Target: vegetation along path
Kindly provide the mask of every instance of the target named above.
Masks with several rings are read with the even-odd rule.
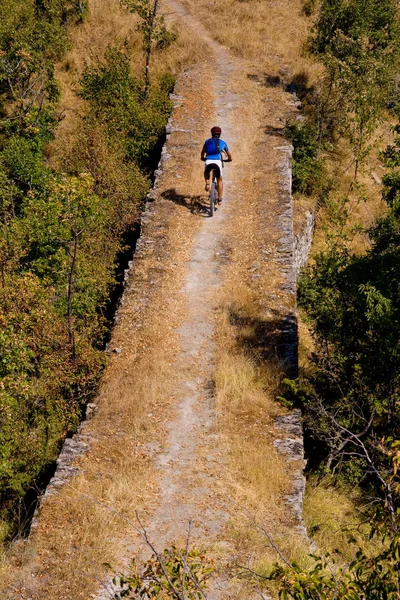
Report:
[[[276,440],[284,435],[275,423],[285,412],[274,399],[283,369],[293,365],[295,315],[292,218],[287,168],[289,150],[282,135],[284,123],[291,111],[290,96],[280,87],[263,89],[252,76],[252,64],[234,57],[210,36],[200,21],[175,0],[166,0],[161,4],[167,20],[190,27],[194,47],[204,54],[204,60],[180,76],[174,95],[175,107],[157,180],[142,220],[142,235],[130,271],[110,346],[111,357],[99,391],[96,414],[82,426],[77,439],[88,451],[72,465],[80,468],[56,493],[50,488],[29,541],[22,545],[15,570],[17,577],[4,597],[37,599],[108,598],[113,594],[110,574],[101,566],[107,562],[125,573],[132,556],[148,557],[149,550],[139,533],[139,520],[157,551],[175,544],[183,547],[190,526],[190,545],[207,550],[216,561],[274,559],[266,539],[253,526],[260,522],[287,550],[297,543],[294,532],[300,523],[285,501],[302,466],[277,450]],[[200,149],[213,124],[220,125],[235,159],[224,171],[225,201],[211,220],[205,211]],[[210,598],[251,598],[253,592],[221,575],[208,589]],[[280,56],[271,55],[276,69],[283,67]]]

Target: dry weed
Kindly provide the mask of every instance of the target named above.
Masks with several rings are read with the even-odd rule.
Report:
[[[58,111],[61,119],[56,134],[56,141],[49,146],[47,153],[51,164],[62,160],[67,150],[72,148],[77,132],[80,117],[84,111],[84,101],[78,97],[79,79],[86,63],[102,58],[108,46],[126,41],[132,58],[131,64],[133,72],[139,77],[143,76],[144,62],[141,37],[137,29],[138,18],[122,6],[119,0],[89,0],[89,15],[85,22],[71,31],[70,38],[71,49],[56,67],[56,77],[60,87],[61,95]],[[154,50],[151,66],[151,72],[155,79],[167,71],[176,75],[186,68],[204,59],[207,51],[204,43],[197,41],[195,54],[193,50],[193,33],[181,20],[177,23],[175,15],[166,13],[166,25],[178,33],[177,40],[167,49],[160,51]]]
[[[252,548],[258,554],[254,546],[254,537],[258,535],[253,524],[245,524],[247,513],[256,516],[263,522],[267,520],[276,523],[285,521],[285,509],[281,500],[290,487],[290,476],[286,462],[273,445],[273,441],[279,436],[274,427],[274,418],[283,412],[275,398],[282,374],[280,367],[274,360],[269,363],[262,362],[242,341],[255,336],[254,328],[249,323],[254,317],[254,300],[252,301],[249,288],[239,287],[234,290],[235,303],[240,303],[240,314],[246,314],[251,319],[242,326],[230,323],[231,302],[222,303],[217,340],[216,398],[219,430],[229,458],[230,479],[235,499],[238,505],[237,522],[232,523],[232,534],[239,548]],[[265,552],[266,540],[259,544],[261,552]]]
[[[370,520],[366,519],[359,505],[359,498],[356,491],[347,487],[333,486],[329,479],[319,482],[314,479],[310,479],[307,485],[304,508],[306,525],[310,534],[317,544],[319,553],[331,553],[338,551],[344,560],[351,560],[357,548],[361,547],[367,554],[377,549],[377,542],[368,538],[371,532]],[[354,544],[349,543],[350,538],[354,540]]]
[[[260,65],[265,65],[278,59],[289,67],[300,66],[302,48],[310,22],[301,12],[302,0],[281,0],[277,3],[273,0],[260,0],[248,2],[237,0],[185,0],[184,4],[195,14],[199,15],[208,28],[219,42],[228,47],[239,57],[250,59]]]

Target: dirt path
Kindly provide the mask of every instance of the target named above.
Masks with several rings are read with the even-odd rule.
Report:
[[[217,427],[217,419],[213,387],[216,351],[215,336],[215,316],[226,279],[226,249],[239,245],[238,231],[248,218],[244,213],[250,205],[248,195],[255,192],[259,200],[270,191],[263,178],[257,181],[257,172],[252,174],[256,180],[243,185],[246,180],[245,170],[249,164],[258,165],[259,159],[254,154],[257,148],[244,149],[241,141],[248,138],[249,118],[252,118],[250,96],[245,65],[233,57],[211,37],[199,21],[188,13],[178,1],[166,0],[167,9],[186,22],[208,47],[210,60],[206,67],[208,88],[213,91],[208,123],[218,123],[235,156],[233,167],[224,170],[225,196],[224,205],[213,218],[202,218],[193,236],[183,284],[180,290],[184,319],[176,328],[178,350],[173,369],[178,375],[174,385],[177,401],[173,420],[167,423],[165,443],[154,459],[154,467],[159,475],[159,495],[156,509],[150,517],[142,520],[150,539],[155,543],[158,550],[183,541],[191,523],[191,542],[195,547],[222,548],[233,553],[234,547],[223,532],[236,505],[225,474],[226,458]],[[268,232],[270,251],[268,258],[267,276],[274,284],[274,297],[280,282],[287,301],[287,274],[284,254],[291,242],[283,238],[285,226],[290,229],[292,215],[286,215],[286,222],[278,208],[275,215],[278,226],[276,231],[270,224]],[[194,137],[196,149],[192,158],[194,170],[201,170],[198,155],[202,140],[193,126],[187,132],[186,146]],[[270,166],[270,186],[279,186],[277,166],[283,157],[275,152],[275,164]],[[224,585],[220,582],[209,591],[210,598],[216,599],[227,593]],[[254,235],[258,217],[265,226],[264,216],[259,213],[251,216],[252,224],[248,232],[249,236]],[[166,171],[160,182],[161,187],[165,187],[165,179],[169,181],[172,169],[166,164]],[[280,310],[286,317],[290,308],[280,296]],[[129,547],[129,555],[138,554],[138,542]],[[190,197],[188,184],[179,185],[186,189],[185,198]],[[106,593],[102,592],[97,600],[108,598]],[[257,275],[252,267],[252,282]],[[182,157],[187,149],[182,143]],[[202,99],[200,94],[196,101],[201,105]],[[262,295],[267,296],[264,287]]]
[[[215,365],[221,350],[218,346],[222,303],[240,304],[245,289],[265,338],[273,339],[269,352],[276,353],[290,338],[293,319],[293,278],[291,269],[292,217],[285,196],[289,183],[282,180],[282,167],[287,161],[281,135],[284,119],[288,112],[288,96],[280,88],[269,91],[266,111],[265,94],[250,77],[252,66],[231,57],[176,0],[163,1],[169,19],[185,21],[193,30],[194,48],[198,39],[207,47],[208,59],[181,77],[176,92],[176,105],[157,187],[143,219],[143,235],[134,259],[111,345],[115,349],[104,376],[97,402],[99,413],[82,427],[81,437],[90,447],[85,457],[79,460],[80,474],[44,503],[37,528],[17,559],[18,581],[6,592],[5,599],[68,600],[110,597],[110,579],[102,570],[101,564],[107,561],[124,570],[134,554],[149,553],[132,528],[119,515],[134,521],[137,510],[151,539],[158,549],[183,541],[191,521],[193,545],[231,556],[235,551],[234,525],[243,493],[237,490],[251,485],[239,471],[235,475],[229,443],[229,431],[223,431],[214,393]],[[224,171],[225,201],[212,220],[198,208],[204,200],[199,152],[211,125],[219,123],[235,159]],[[272,455],[272,440],[280,435],[273,427],[273,417],[284,412],[277,406],[268,414],[261,408],[251,425],[247,414],[245,431],[270,436],[262,462]],[[284,497],[291,485],[283,482],[277,492],[279,498],[273,506],[267,493],[262,517],[278,530],[280,517],[295,526],[284,506]],[[236,597],[226,590],[213,588],[209,598]],[[273,134],[265,135],[266,125]]]
[[[161,451],[156,447],[154,467],[159,476],[159,497],[156,510],[150,517],[142,521],[148,535],[159,550],[183,541],[190,524],[192,544],[196,547],[215,546],[232,510],[231,502],[225,478],[220,476],[224,468],[224,458],[218,434],[213,389],[215,362],[215,316],[220,296],[219,291],[223,283],[226,216],[226,206],[232,201],[234,188],[240,187],[240,172],[228,168],[224,170],[225,195],[226,200],[213,219],[209,219],[206,211],[199,211],[200,221],[191,243],[190,257],[187,263],[183,284],[180,290],[184,319],[176,328],[178,350],[173,369],[178,375],[175,382],[175,394],[178,399],[173,418],[166,427],[166,438]],[[206,65],[207,83],[212,95],[211,112],[208,123],[218,123],[222,128],[224,137],[235,153],[239,131],[237,120],[242,110],[243,98],[232,90],[237,87],[233,79],[242,76],[233,59],[224,48],[212,39],[198,20],[190,16],[178,2],[167,0],[167,7],[191,26],[208,46],[211,61]],[[201,171],[202,166],[198,159],[202,140],[193,126],[188,133],[196,137],[196,151],[192,159],[195,169]],[[219,599],[221,592],[219,584],[211,590],[212,598]],[[170,168],[166,164],[166,173],[161,179],[161,187],[165,187],[164,179],[170,179]],[[109,582],[106,590],[101,592],[97,600],[105,600],[109,595]],[[130,556],[138,553],[138,542],[129,547]],[[148,555],[148,549],[144,548],[144,556]],[[201,96],[196,100],[201,104]]]
[[[192,521],[192,538],[211,541],[217,535],[228,518],[227,500],[217,483],[223,460],[217,444],[216,421],[212,385],[215,359],[214,316],[218,300],[218,289],[222,283],[221,274],[223,249],[222,245],[226,211],[221,208],[211,220],[205,211],[199,230],[194,237],[184,283],[180,291],[184,304],[185,319],[176,329],[179,347],[178,355],[174,368],[180,375],[177,382],[179,403],[175,419],[168,426],[168,434],[163,452],[157,457],[156,467],[160,474],[160,501],[157,510],[147,525],[149,533],[160,547],[166,547],[181,537]],[[189,16],[179,3],[169,0],[167,6],[183,18],[208,45],[212,52],[214,82],[211,77],[207,80],[213,92],[214,108],[210,121],[221,124],[225,137],[233,147],[236,138],[231,116],[233,106],[240,108],[240,99],[229,89],[234,71],[233,60],[221,46],[213,41],[198,21]],[[236,179],[230,179],[229,167],[224,172],[227,197]],[[198,161],[198,146],[197,153],[193,158]]]

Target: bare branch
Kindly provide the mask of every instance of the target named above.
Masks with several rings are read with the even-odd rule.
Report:
[[[281,551],[276,545],[270,533],[266,530],[265,526],[259,524],[256,520],[254,516],[246,509],[245,510],[249,518],[256,528],[264,534],[271,546],[276,552],[280,558],[289,568],[293,569],[293,566],[289,560],[285,557]]]
[[[182,590],[183,596],[185,593],[186,578],[188,566],[188,561],[189,549],[190,541],[191,525],[192,525],[191,521],[189,521],[187,538],[186,541],[185,554],[183,558],[184,566],[184,568],[182,576]]]
[[[185,600],[174,585],[170,577],[166,568],[163,560],[161,556],[152,543],[148,537],[147,532],[142,523],[140,519],[137,510],[136,513],[136,518],[140,526],[140,528],[135,527],[145,542],[150,548],[152,550],[158,561],[165,577],[171,589],[175,595],[178,600]]]
[[[136,511],[135,515],[139,523],[139,527],[121,512],[111,506],[89,494],[82,492],[67,482],[64,484],[72,489],[72,490],[96,503],[97,504],[105,508],[125,521],[138,533],[141,538],[149,547],[152,550],[158,561],[165,577],[173,592],[178,600],[184,600],[172,582],[167,571],[166,571],[164,563],[161,556],[149,539],[146,531]]]
[[[396,514],[393,501],[391,486],[389,482],[385,480],[369,453],[367,448],[364,443],[360,438],[360,434],[357,434],[345,427],[324,407],[322,401],[318,397],[318,401],[321,412],[329,419],[342,434],[346,434],[345,440],[346,444],[351,441],[362,450],[362,456],[367,462],[371,471],[376,477],[382,485],[391,519],[393,531],[398,531],[398,528],[396,520]],[[374,413],[372,413],[371,417],[365,429],[361,432],[363,436],[365,433],[372,424]]]
[[[249,567],[244,565],[239,564],[236,566],[240,569],[242,569],[249,572],[251,574],[260,579],[264,579],[268,580],[269,578],[270,577],[261,574]]]

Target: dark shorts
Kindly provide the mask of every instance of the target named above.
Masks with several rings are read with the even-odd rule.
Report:
[[[210,175],[210,172],[213,171],[215,172],[215,176],[218,178],[222,177],[221,176],[221,171],[219,166],[217,165],[219,164],[211,163],[205,166],[205,173],[207,176]]]

